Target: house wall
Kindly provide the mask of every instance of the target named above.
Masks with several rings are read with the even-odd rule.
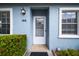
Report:
[[[27,36],[27,48],[30,49],[32,45],[32,22],[31,11],[30,7],[25,6],[27,7],[25,7],[26,11],[26,15],[24,16],[21,15],[21,8],[23,7],[18,6],[14,6],[13,9],[13,34],[26,34]],[[26,22],[21,21],[24,19],[26,19]]]
[[[31,11],[30,7],[26,5],[25,8],[24,5],[18,6],[17,4],[16,6],[11,4],[12,5],[8,5],[4,4],[6,5],[0,5],[0,8],[12,8],[12,17],[13,23],[12,21],[13,27],[13,34],[27,34],[27,48],[30,49],[32,45],[32,22],[31,19],[32,21],[31,17],[32,19],[31,15]],[[26,15],[24,16],[21,15],[21,8],[24,7],[26,10]],[[26,22],[21,21],[24,19],[26,19]]]
[[[79,39],[78,38],[74,38],[72,39],[73,38],[68,39],[70,38],[65,39],[67,38],[59,38],[59,8],[64,7],[79,7],[79,5],[71,5],[73,4],[69,5],[63,5],[65,4],[61,5],[51,5],[49,8],[49,48],[50,50],[58,48],[65,49],[70,48],[75,49],[79,49]]]
[[[0,8],[12,8],[12,20],[14,21],[12,23],[13,24],[13,34],[26,34],[27,35],[27,48],[30,49],[32,47],[32,44],[33,44],[33,19],[32,19],[32,10],[31,10],[31,7],[33,7],[33,5],[32,6],[28,6],[27,4],[0,4]],[[24,7],[26,11],[26,13],[25,16],[23,16],[21,15],[21,8]],[[26,22],[21,21],[24,19],[26,19]],[[46,44],[48,45],[48,43],[47,43],[48,41],[46,41]],[[43,15],[46,15],[47,16],[47,13]],[[40,7],[39,4],[38,7]],[[46,8],[47,6],[45,6]],[[46,26],[48,26],[47,24]],[[48,38],[46,40],[48,40]],[[47,20],[48,21],[48,19]],[[48,30],[47,31],[48,32]],[[48,17],[47,17],[48,18]],[[48,22],[47,22],[48,23]],[[48,35],[48,34],[47,35]]]
[[[79,7],[79,4],[75,5],[71,5],[73,4],[69,5],[68,4],[64,5],[65,4],[62,5],[52,4],[54,5],[50,4],[49,7],[49,19],[48,24],[50,24],[46,26],[49,26],[48,33],[49,31],[49,40],[47,42],[48,46],[50,50],[58,48],[64,49],[68,48],[72,48],[79,49],[79,39],[74,39],[76,38],[70,39],[66,39],[62,38],[64,39],[59,38],[59,8],[62,7]],[[33,41],[32,37],[33,39],[32,35],[33,37],[32,26],[32,16],[31,12],[32,14],[31,10],[31,6],[25,4],[21,5],[16,4],[12,5],[6,5],[8,4],[4,5],[0,5],[0,8],[12,8],[13,10],[13,15],[12,13],[13,19],[13,34],[27,34],[27,42],[28,46],[27,46],[29,50],[32,46]],[[24,16],[21,15],[21,8],[24,7],[25,7],[26,11],[26,15]],[[26,19],[26,22],[22,22],[22,19]],[[45,6],[41,5],[42,8],[42,6],[45,7],[43,6],[47,7],[49,5],[43,5]],[[38,7],[40,5],[34,5]]]

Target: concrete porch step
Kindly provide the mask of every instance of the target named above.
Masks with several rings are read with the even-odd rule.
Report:
[[[47,46],[42,44],[35,44],[37,45],[33,45],[30,52],[47,52],[49,56],[53,56],[52,52],[48,50]]]
[[[39,44],[41,45],[37,44],[35,45],[33,45],[31,49],[32,52],[46,52],[48,49],[46,45],[43,45]]]

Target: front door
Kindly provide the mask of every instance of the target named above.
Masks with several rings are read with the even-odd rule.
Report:
[[[45,36],[46,32],[45,34],[46,26],[46,17],[44,16],[34,16],[33,19],[33,44],[45,44],[46,42]]]

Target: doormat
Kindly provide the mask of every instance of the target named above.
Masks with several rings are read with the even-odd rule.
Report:
[[[46,52],[31,52],[30,56],[48,56],[48,53]]]

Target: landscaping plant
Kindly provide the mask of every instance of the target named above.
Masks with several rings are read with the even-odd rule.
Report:
[[[2,35],[4,36],[0,36],[0,56],[20,56],[24,54],[26,49],[26,35]]]
[[[65,50],[55,51],[55,53],[59,56],[79,56],[79,50],[71,49],[67,49]]]

